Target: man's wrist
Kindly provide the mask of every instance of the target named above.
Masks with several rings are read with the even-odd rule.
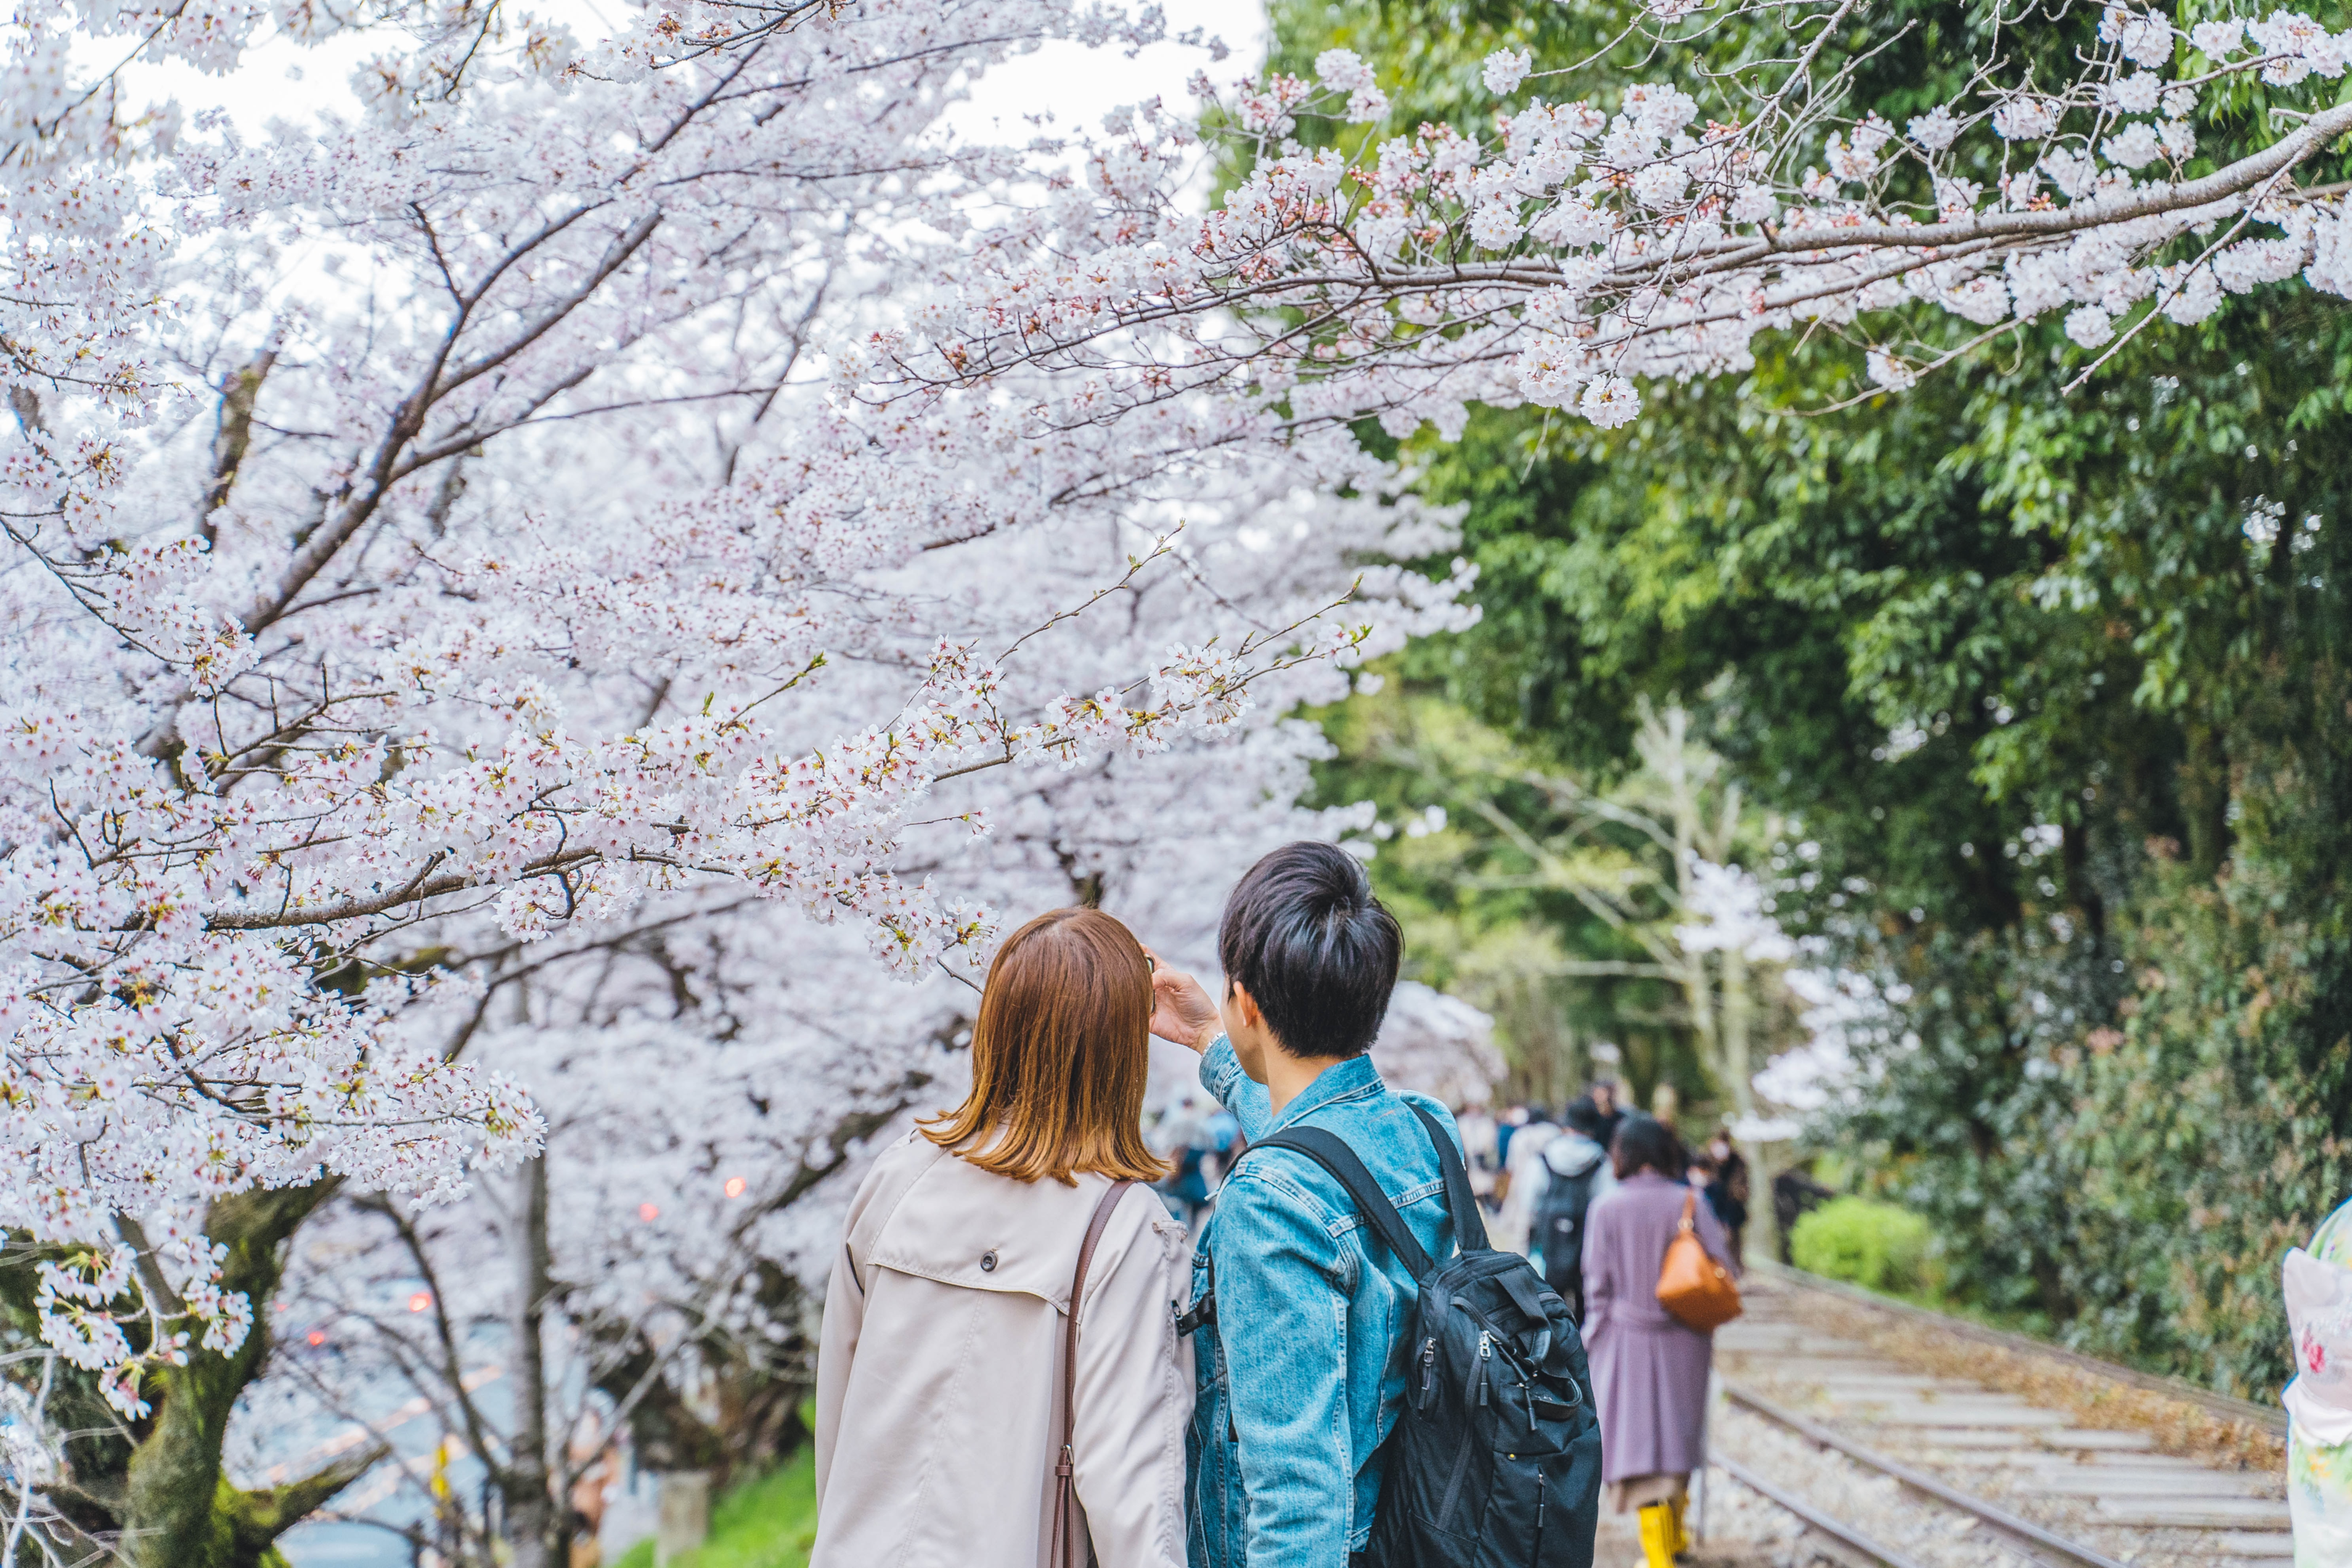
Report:
[[[1219,1043],[1226,1038],[1227,1031],[1220,1025],[1208,1025],[1195,1036],[1192,1048],[1204,1057]]]

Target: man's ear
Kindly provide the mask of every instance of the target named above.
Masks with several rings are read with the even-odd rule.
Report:
[[[1256,1003],[1245,987],[1229,977],[1226,982],[1228,999],[1236,1005],[1239,1015],[1245,1027],[1255,1029],[1263,1027],[1263,1016]]]

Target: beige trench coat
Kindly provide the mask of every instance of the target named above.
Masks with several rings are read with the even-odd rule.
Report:
[[[977,1169],[914,1133],[883,1152],[855,1197],[828,1287],[819,1355],[815,1456],[820,1521],[810,1568],[1041,1568],[1049,1547],[1053,1475],[1061,1431],[1061,1360],[1070,1282],[1087,1222],[1108,1183],[1099,1174],[1026,1184]],[[1150,1190],[1126,1194],[1096,1248],[1080,1321],[1075,1454],[1076,1489],[1102,1568],[1183,1568],[1185,1433],[1194,1395],[1190,1341],[1176,1337],[1173,1318],[1189,1283],[1186,1236]]]

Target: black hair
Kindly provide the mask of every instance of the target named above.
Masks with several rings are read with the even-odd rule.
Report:
[[[1282,1048],[1298,1058],[1346,1058],[1363,1054],[1377,1037],[1397,977],[1402,943],[1400,926],[1374,896],[1363,866],[1352,854],[1325,842],[1297,842],[1271,852],[1254,865],[1233,890],[1223,915],[1218,954],[1226,980],[1246,988]]]
[[[1611,1152],[1613,1172],[1622,1180],[1645,1168],[1677,1182],[1686,1176],[1689,1163],[1687,1152],[1674,1131],[1654,1117],[1636,1111],[1629,1113],[1612,1138]]]
[[[1600,1111],[1594,1100],[1588,1094],[1569,1101],[1563,1110],[1560,1119],[1561,1124],[1588,1138],[1597,1139],[1608,1131],[1609,1120]]]

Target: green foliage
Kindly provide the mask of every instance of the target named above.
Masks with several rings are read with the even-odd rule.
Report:
[[[2106,1353],[2133,1353],[2263,1398],[2281,1384],[2278,1264],[2352,1188],[2352,1139],[2345,1124],[2352,1096],[2352,1042],[2326,1015],[2345,995],[2340,913],[2299,908],[2293,879],[2255,857],[2242,856],[2221,887],[2203,886],[2175,870],[2172,897],[2148,900],[2128,942],[2137,986],[2119,1009],[2121,1026],[2096,1030],[2064,1062],[2073,1118],[2059,1131],[2082,1172],[2070,1242],[2074,1342]]]
[[[1790,1233],[1791,1258],[1797,1267],[1827,1278],[1851,1281],[1872,1289],[1904,1294],[1926,1291],[1931,1284],[1932,1229],[1927,1218],[1899,1207],[1859,1197],[1838,1197],[1801,1217]]]
[[[1397,673],[1418,694],[1444,693],[1539,762],[1604,780],[1628,767],[1638,701],[1686,703],[1760,806],[1802,818],[1821,881],[1799,905],[1843,961],[1901,987],[1901,1026],[1871,1058],[1868,1093],[1821,1119],[1811,1137],[1851,1160],[1869,1191],[1925,1216],[1941,1240],[1948,1289],[1995,1314],[2030,1314],[2075,1343],[2261,1397],[2285,1376],[2276,1258],[2352,1189],[2352,306],[2294,283],[2231,302],[2200,329],[2158,326],[2127,344],[2084,390],[2064,391],[2085,360],[2048,321],[1898,397],[1870,393],[1840,334],[1759,342],[1756,367],[1738,382],[1647,386],[1644,416],[1612,434],[1536,410],[1480,410],[1454,447],[1420,437],[1401,448],[1428,499],[1464,506],[1464,552],[1480,569],[1481,626],[1402,655]],[[1283,1],[1274,7],[1278,60],[1296,70],[1333,42],[1366,54],[1406,115],[1480,126],[1492,106],[1462,68],[1503,41],[1533,47],[1538,71],[1573,62],[1622,7]],[[1847,109],[1903,120],[1958,89],[1995,17],[1987,8],[1899,0],[1852,20],[1851,50],[1908,30],[1855,76]],[[2242,86],[2200,114],[2202,156],[2235,158],[2277,133],[2258,86]],[[2010,58],[2066,54],[2097,13],[2079,5],[2002,33]],[[1551,921],[1549,940],[1572,958],[1597,952],[1573,922]],[[2301,175],[2321,184],[2352,173],[2340,145]],[[1707,47],[1735,53],[1756,41],[1730,29]]]
[[[1785,1021],[1767,976],[1684,951],[1674,929],[1685,921],[1684,847],[1717,862],[1768,850],[1783,822],[1744,808],[1721,776],[1721,759],[1689,739],[1680,710],[1651,714],[1639,737],[1640,763],[1601,784],[1553,765],[1435,694],[1429,680],[1375,682],[1322,717],[1336,753],[1319,771],[1326,796],[1376,805],[1374,882],[1407,932],[1406,973],[1468,999],[1496,1016],[1499,1042],[1513,1068],[1509,1094],[1554,1107],[1583,1088],[1596,1070],[1591,1047],[1604,1039],[1622,1051],[1622,1072],[1640,1097],[1670,1084],[1684,1106],[1702,1114],[1728,1100],[1725,1054],[1744,1052],[1760,1014]]]
[[[702,1547],[673,1560],[681,1568],[805,1568],[815,1538],[816,1509],[814,1448],[805,1448],[785,1466],[730,1489],[713,1506],[710,1534]],[[649,1539],[635,1545],[620,1558],[618,1568],[652,1568],[655,1544]]]
[[[1662,1059],[1654,1019],[1669,1003],[1664,981],[1634,981],[1604,989],[1576,984],[1560,973],[1568,953],[1634,962],[1641,954],[1559,889],[1539,886],[1534,861],[1497,828],[1496,817],[1547,834],[1554,816],[1540,790],[1516,776],[1535,764],[1537,757],[1419,684],[1397,679],[1391,660],[1386,683],[1320,715],[1337,755],[1318,768],[1319,791],[1333,802],[1369,801],[1378,808],[1386,837],[1370,865],[1376,886],[1407,933],[1404,974],[1462,996],[1496,1016],[1498,1041],[1514,1068],[1509,1093],[1553,1104],[1579,1089],[1591,1070],[1586,1047],[1595,1037],[1633,1043],[1641,1049],[1642,1088],[1661,1078],[1690,1095],[1698,1088],[1696,1065],[1684,1052]]]

